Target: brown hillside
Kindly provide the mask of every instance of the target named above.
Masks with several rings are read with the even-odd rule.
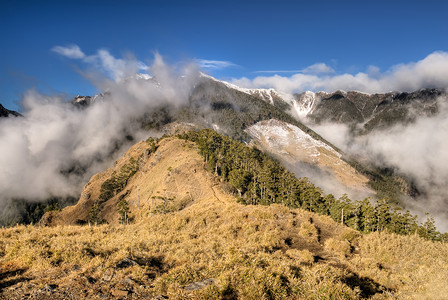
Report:
[[[156,152],[146,155],[149,146],[145,141],[136,144],[108,170],[94,176],[84,190],[79,203],[56,214],[46,215],[46,222],[56,225],[65,222],[72,224],[87,217],[86,211],[98,197],[101,183],[133,158],[140,160],[140,168],[120,193],[102,205],[101,215],[109,224],[94,226],[60,226],[46,227],[20,226],[0,230],[0,299],[171,299],[348,299],[371,298],[379,299],[402,298],[442,299],[448,292],[446,283],[448,279],[448,245],[426,241],[416,236],[398,236],[386,233],[362,235],[325,217],[299,209],[290,209],[281,205],[262,206],[242,205],[228,192],[226,186],[205,170],[201,159],[192,143],[174,138],[166,138],[161,141]],[[129,225],[118,225],[117,200],[128,191],[127,197],[134,219]]]
[[[153,210],[157,208],[163,208],[163,198],[172,200],[166,200],[165,209],[172,209],[176,206],[185,206],[195,201],[205,199],[216,198],[222,202],[228,201],[229,196],[223,194],[215,187],[216,183],[211,174],[204,169],[204,163],[195,148],[194,143],[174,138],[165,138],[159,144],[156,152],[149,154],[150,145],[143,141],[138,143],[133,146],[110,168],[104,172],[94,175],[85,187],[77,204],[63,209],[60,213],[53,212],[42,219],[46,225],[62,225],[77,224],[88,219],[88,211],[95,201],[99,200],[101,186],[104,181],[109,178],[114,171],[119,172],[122,166],[128,163],[132,157],[139,162],[139,170],[130,180],[124,190],[101,205],[100,219],[105,219],[109,224],[119,224],[119,215],[117,209],[117,204],[121,196],[125,195],[125,199],[128,201],[133,217],[137,219],[146,216]]]

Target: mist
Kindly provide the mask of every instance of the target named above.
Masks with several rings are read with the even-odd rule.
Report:
[[[0,118],[0,139],[2,143],[0,150],[0,207],[9,199],[26,199],[30,201],[39,201],[56,196],[61,197],[76,196],[91,176],[104,168],[129,146],[130,141],[126,142],[126,136],[132,135],[134,142],[148,137],[148,132],[141,129],[139,120],[155,109],[162,106],[174,108],[187,104],[190,91],[200,74],[193,64],[187,64],[177,69],[166,64],[161,56],[156,53],[151,65],[147,66],[131,56],[117,59],[105,50],[100,50],[97,55],[87,56],[77,47],[73,46],[69,48],[55,47],[54,51],[71,59],[81,60],[87,66],[82,72],[100,91],[107,92],[96,98],[87,108],[81,108],[69,103],[67,97],[55,95],[44,95],[34,90],[27,91],[22,100],[24,118]],[[144,80],[132,76],[144,68],[153,78]]]
[[[361,159],[366,159],[380,167],[394,167],[399,174],[403,174],[413,181],[422,194],[413,201],[405,203],[406,207],[422,217],[428,211],[436,220],[438,228],[444,231],[448,231],[448,191],[446,187],[448,180],[448,169],[445,165],[448,161],[448,100],[446,96],[438,98],[439,113],[431,117],[425,116],[418,117],[415,122],[406,125],[398,124],[389,128],[373,131],[366,135],[354,137],[347,125],[330,123],[310,126],[325,138],[347,153]]]
[[[276,75],[268,76],[258,76],[252,79],[246,78],[234,78],[231,82],[241,87],[250,88],[272,88],[287,93],[300,93],[308,90],[317,92],[320,91],[333,92],[337,90],[342,90],[349,91],[354,90],[369,93],[381,93],[393,91],[414,91],[423,88],[446,88],[448,85],[448,52],[436,51],[419,61],[400,64],[393,66],[387,70],[381,71],[377,66],[369,66],[365,71],[354,74],[346,73],[338,74],[330,67],[323,63],[318,63],[301,70],[294,71],[291,76],[282,76],[275,73],[278,71],[259,71],[256,73],[273,73]]]
[[[337,198],[346,195],[352,199],[364,199],[368,197],[373,197],[374,195],[372,192],[365,188],[364,189],[356,188],[347,185],[341,182],[336,178],[334,174],[327,170],[325,170],[313,165],[299,161],[294,163],[289,163],[283,159],[280,155],[276,157],[292,172],[299,178],[308,178],[314,185],[318,187],[326,194],[331,194]]]

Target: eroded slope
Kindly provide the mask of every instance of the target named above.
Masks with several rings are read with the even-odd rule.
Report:
[[[277,157],[293,172],[299,177],[309,177],[312,182],[321,187],[328,193],[333,193],[339,196],[343,193],[353,194],[355,197],[373,195],[374,193],[368,186],[368,178],[358,172],[351,166],[342,159],[342,155],[332,147],[320,140],[316,140],[299,128],[291,124],[273,119],[266,121],[261,121],[245,130],[253,139],[254,144]]]

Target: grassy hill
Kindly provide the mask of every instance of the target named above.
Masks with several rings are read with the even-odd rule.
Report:
[[[20,299],[24,296],[35,299],[111,299],[115,298],[194,299],[282,299],[286,298],[313,299],[332,298],[337,299],[442,298],[448,294],[448,243],[425,241],[416,235],[400,236],[383,232],[363,234],[335,222],[331,218],[297,208],[292,209],[280,204],[266,205],[244,205],[237,202],[228,183],[208,171],[195,143],[177,138],[166,138],[157,143],[153,140],[136,144],[108,170],[94,176],[86,186],[78,203],[59,212],[47,213],[42,223],[57,225],[52,227],[18,226],[0,230],[0,299]],[[111,187],[104,184],[112,176],[118,184]],[[90,219],[91,226],[66,225],[87,223]],[[107,193],[112,187],[115,191],[109,199]],[[93,225],[95,220],[109,224]],[[119,204],[126,200],[127,208]],[[123,217],[125,210],[127,223]]]

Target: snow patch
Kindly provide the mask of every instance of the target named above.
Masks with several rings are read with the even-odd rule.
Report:
[[[311,158],[314,163],[317,159],[321,154],[321,148],[325,149],[330,152],[336,157],[341,158],[341,154],[325,143],[310,136],[298,127],[291,124],[272,119],[268,121],[261,121],[250,127],[245,131],[256,140],[262,141],[264,140],[268,144],[269,148],[280,153],[287,153],[287,149],[294,149],[298,151],[304,151],[307,156]]]
[[[269,89],[256,89],[242,88],[238,86],[228,82],[219,80],[215,78],[204,73],[200,73],[201,77],[207,78],[219,83],[223,84],[229,88],[245,93],[249,95],[255,96],[272,105],[274,105],[274,98],[281,99],[292,107],[292,113],[300,118],[306,117],[310,113],[311,113],[316,106],[318,97],[317,98],[316,93],[308,91],[302,94],[299,100],[291,94],[286,93],[277,91],[271,88]]]
[[[293,106],[295,110],[295,112],[299,118],[303,118],[305,117],[313,111],[316,106],[317,102],[317,98],[315,93],[310,91],[306,91],[308,92],[303,93],[300,98],[299,100],[295,101]]]

